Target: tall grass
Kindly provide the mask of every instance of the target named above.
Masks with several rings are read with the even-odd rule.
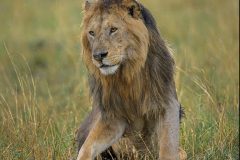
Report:
[[[82,17],[81,9],[82,1],[73,0],[69,1],[60,0],[50,1],[44,0],[40,1],[34,0],[1,0],[0,5],[0,41],[0,159],[8,160],[17,159],[67,159],[74,156],[75,152],[73,141],[75,131],[90,109],[91,104],[88,94],[86,78],[86,70],[82,64],[80,53],[81,47],[79,42],[81,17]],[[153,1],[141,0],[152,11],[158,23],[162,35],[168,42],[173,49],[176,62],[176,82],[179,99],[185,108],[186,116],[182,123],[181,130],[181,145],[186,151],[189,159],[235,160],[239,159],[239,26],[239,0],[195,0]]]

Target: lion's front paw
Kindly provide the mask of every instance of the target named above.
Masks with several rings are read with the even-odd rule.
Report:
[[[179,147],[179,160],[186,160],[187,158],[187,154],[183,149]]]

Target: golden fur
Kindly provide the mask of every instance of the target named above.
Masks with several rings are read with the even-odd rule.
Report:
[[[146,149],[136,137],[132,136],[136,132],[140,133],[143,139],[156,155],[163,159],[178,159],[177,149],[178,145],[179,116],[180,106],[177,99],[173,77],[174,71],[174,61],[165,43],[160,36],[153,18],[149,11],[138,2],[134,0],[99,0],[92,2],[86,1],[83,23],[82,40],[83,54],[83,58],[89,72],[89,82],[91,94],[93,101],[93,110],[83,124],[78,133],[79,149],[81,148],[78,159],[91,159],[109,147],[123,135],[123,134],[130,139],[139,151]],[[150,142],[153,136],[158,147],[151,145]],[[104,58],[96,59],[95,55],[99,56],[104,55]],[[116,134],[123,132],[121,135]],[[157,137],[153,135],[159,134]]]

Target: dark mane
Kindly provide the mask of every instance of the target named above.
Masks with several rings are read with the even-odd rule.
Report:
[[[173,94],[173,96],[176,96],[175,89],[173,92],[171,89],[174,84],[173,80],[174,70],[174,61],[164,41],[161,37],[154,19],[150,12],[146,8],[140,4],[141,10],[141,17],[149,33],[149,47],[147,57],[144,68],[141,69],[141,72],[132,79],[130,84],[126,82],[126,80],[122,78],[123,73],[120,72],[116,77],[104,77],[100,78],[100,79],[93,74],[89,75],[90,92],[93,98],[97,102],[101,104],[94,104],[99,106],[101,111],[102,111],[103,115],[110,115],[114,117],[121,116],[131,119],[132,112],[137,114],[135,115],[141,115],[143,111],[147,112],[151,114],[160,114],[159,111],[164,113],[164,108],[160,105],[168,103],[169,94]],[[100,2],[100,7],[111,7],[111,5],[121,3],[122,0],[104,0]],[[144,108],[143,104],[147,102],[144,101],[150,101],[154,104],[158,104],[153,107]],[[135,92],[143,92],[141,93],[133,93]],[[133,107],[131,106],[141,106],[139,107]],[[124,89],[126,91],[123,93]]]
[[[141,6],[141,12],[144,22],[148,29],[154,30],[154,31],[158,33],[158,28],[157,30],[156,22],[154,18],[148,9],[146,8],[142,5]]]
[[[157,27],[156,22],[149,10],[147,9],[142,5],[141,4],[142,12],[142,16],[145,24],[149,32],[150,36],[150,42],[148,58],[149,63],[146,64],[151,64],[152,61],[153,63],[155,58],[159,61],[158,64],[159,68],[154,68],[159,71],[156,72],[159,73],[164,80],[165,83],[171,82],[173,80],[174,66],[174,61],[164,41],[161,37]],[[153,65],[152,65],[148,67],[155,66]]]
[[[117,5],[120,6],[122,2],[122,0],[100,0],[102,1],[98,1],[98,6],[97,4],[98,8],[99,8],[103,11],[106,11],[110,9],[113,5]]]

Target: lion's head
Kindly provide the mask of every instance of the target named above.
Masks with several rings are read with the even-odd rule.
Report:
[[[94,74],[103,75],[107,76],[112,75],[123,72],[129,72],[133,74],[139,71],[145,64],[147,57],[149,42],[149,34],[147,29],[142,19],[140,12],[141,7],[139,3],[134,0],[94,0],[90,1],[85,1],[85,13],[83,23],[82,40],[83,54],[84,60],[90,72]]]

